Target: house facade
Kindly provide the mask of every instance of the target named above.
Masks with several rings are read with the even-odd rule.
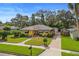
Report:
[[[38,35],[45,34],[46,36],[47,33],[52,34],[54,33],[54,29],[48,26],[44,25],[34,25],[32,26],[27,27],[20,29],[22,30],[26,33],[28,33],[30,35],[37,36]]]

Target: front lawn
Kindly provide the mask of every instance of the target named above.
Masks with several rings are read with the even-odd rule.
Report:
[[[75,51],[79,51],[79,41],[74,40],[76,39],[71,39],[70,36],[62,36],[61,45],[62,49]]]
[[[60,54],[63,56],[79,56],[79,54],[75,54],[63,52]]]
[[[30,49],[29,51],[28,47],[22,46],[10,45],[4,44],[0,44],[0,52],[9,53],[10,54],[23,55],[29,56],[30,54]],[[32,54],[33,56],[37,56],[38,55],[44,51],[44,49],[37,48],[33,48],[32,50]]]
[[[7,42],[12,43],[18,43],[23,41],[27,39],[28,38],[22,37],[18,38],[14,38],[13,35],[9,35],[7,39]]]
[[[30,44],[39,46],[44,44],[43,40],[44,38],[43,37],[39,37],[39,39],[37,36],[36,38],[32,38],[32,39],[24,43],[29,45],[30,45]],[[49,45],[52,39],[51,38],[47,38],[48,42],[46,43]]]

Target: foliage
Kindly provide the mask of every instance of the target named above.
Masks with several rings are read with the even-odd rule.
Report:
[[[28,16],[23,16],[20,14],[16,14],[16,17],[11,19],[13,25],[14,23],[14,26],[17,26],[21,28],[25,27],[27,24]]]
[[[16,31],[15,30],[14,35],[15,38],[20,37],[21,32],[20,31]]]
[[[28,36],[24,33],[21,33],[20,36],[21,37],[25,37]]]
[[[70,32],[66,29],[62,29],[61,34],[61,35],[66,36],[70,36]]]
[[[20,14],[16,14],[16,16],[10,20],[12,21],[10,22],[6,22],[5,25],[10,26],[16,26],[20,28],[24,28],[24,27],[38,24],[43,24],[51,27],[64,28],[69,28],[74,25],[75,25],[75,20],[76,22],[74,15],[69,11],[67,11],[63,9],[64,10],[58,10],[56,11],[48,10],[41,9],[32,14],[31,18],[27,16],[24,16]]]
[[[45,37],[49,34],[47,32],[43,32],[42,35],[44,37]]]
[[[0,20],[0,25],[1,27],[2,23]]]
[[[0,38],[2,36],[3,30],[0,30]]]
[[[32,25],[35,25],[36,24],[35,19],[35,14],[32,14],[32,18],[31,16],[32,20],[31,21]]]
[[[54,33],[52,32],[42,32],[44,33],[39,33],[39,36],[46,37],[53,37]]]
[[[3,31],[5,32],[2,32],[2,40],[7,41],[8,32],[7,31]]]
[[[42,24],[47,25],[51,27],[64,28],[70,28],[71,25],[74,25],[75,20],[72,19],[74,19],[73,15],[70,11],[62,10],[55,11],[47,10],[41,10],[43,9],[39,10],[33,15],[35,15],[33,19],[36,19],[34,21],[33,23],[33,20],[31,21],[32,23],[37,24]],[[35,18],[36,17],[38,18]]]
[[[79,37],[74,38],[77,40],[75,41],[79,41]]]
[[[3,30],[9,31],[12,30],[8,27],[4,27]]]
[[[47,47],[48,45],[47,44],[47,40],[48,42],[47,38],[45,38],[43,39],[44,45],[45,46]]]
[[[78,21],[79,12],[78,7],[79,9],[79,3],[70,3],[68,5],[71,13],[72,13],[74,17],[75,15],[75,23],[78,31],[79,27],[79,19]]]

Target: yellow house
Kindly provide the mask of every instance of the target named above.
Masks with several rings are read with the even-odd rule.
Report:
[[[49,34],[46,32],[51,32],[51,34],[53,30],[54,32],[53,28],[50,27],[45,25],[35,25],[27,27],[20,29],[26,32],[26,34],[27,32],[29,36],[34,36],[39,34],[37,33],[44,32],[44,36],[45,35]]]
[[[34,31],[32,30],[30,30],[28,34],[30,36],[34,36]]]

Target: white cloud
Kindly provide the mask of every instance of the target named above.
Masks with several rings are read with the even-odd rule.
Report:
[[[0,8],[0,21],[4,22],[12,20],[10,19],[14,17],[15,17],[17,13],[19,13],[23,15],[27,15],[30,16],[30,14],[29,13],[25,13],[23,9],[19,8],[11,8],[7,7],[9,8]]]

